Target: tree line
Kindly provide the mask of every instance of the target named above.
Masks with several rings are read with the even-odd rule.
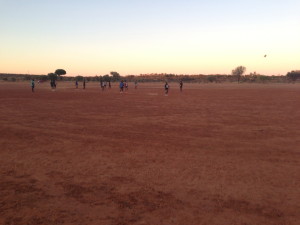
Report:
[[[142,74],[138,75],[130,75],[122,76],[117,72],[113,71],[108,74],[103,75],[89,76],[80,75],[74,76],[64,76],[68,73],[63,69],[58,69],[54,72],[47,75],[40,75],[18,74],[8,74],[0,73],[0,80],[9,81],[24,81],[33,79],[43,81],[61,80],[68,81],[83,81],[84,79],[87,81],[96,81],[94,82],[107,81],[116,82],[121,80],[125,80],[128,82],[162,82],[166,81],[171,82],[179,82],[179,81],[195,83],[213,83],[234,82],[245,83],[243,82],[252,83],[261,83],[272,82],[276,83],[287,82],[297,82],[297,80],[300,80],[300,72],[299,70],[288,72],[284,77],[283,75],[277,76],[268,76],[259,74],[255,72],[244,76],[246,69],[244,66],[239,66],[234,69],[230,75],[219,74],[209,75],[200,74],[196,75],[183,75],[163,73]]]

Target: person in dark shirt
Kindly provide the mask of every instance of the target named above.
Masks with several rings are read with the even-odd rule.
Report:
[[[180,91],[182,91],[183,85],[182,79],[180,82]]]
[[[34,92],[35,84],[34,78],[33,80],[32,78],[31,83],[32,92]]]
[[[169,86],[167,81],[164,86],[165,90],[165,96],[169,95],[168,94]]]
[[[120,93],[123,93],[124,88],[124,84],[123,80],[121,81],[119,87],[120,85]]]

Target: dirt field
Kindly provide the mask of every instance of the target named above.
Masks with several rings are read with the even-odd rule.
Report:
[[[162,84],[140,84],[136,91],[131,84],[129,93],[120,94],[115,83],[112,89],[102,92],[97,83],[88,83],[86,90],[74,88],[74,83],[59,83],[56,91],[51,91],[48,83],[36,85],[36,92],[32,94],[29,83],[8,83],[0,82],[0,179],[0,225],[44,225],[65,224],[88,225],[172,225],[299,225],[300,216],[300,84],[185,84],[183,92],[179,92],[178,84],[171,84],[169,96],[164,96]]]

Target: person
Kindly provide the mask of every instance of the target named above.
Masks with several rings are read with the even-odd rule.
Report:
[[[83,80],[83,89],[85,89],[86,84],[85,77]]]
[[[111,81],[109,79],[108,84],[110,90],[111,88]]]
[[[56,84],[54,79],[53,78],[50,82],[50,84],[52,89],[56,89]]]
[[[169,87],[168,82],[165,82],[165,87],[164,85],[165,89],[165,96],[169,95],[168,94]]]
[[[35,83],[33,78],[31,81],[31,84],[32,92],[34,92]]]
[[[123,93],[124,87],[124,85],[123,80],[121,81],[119,87],[120,85],[120,93]]]
[[[103,91],[103,82],[101,78],[100,80],[100,86]]]
[[[183,85],[182,79],[180,82],[180,91],[182,91]]]
[[[124,83],[125,87],[125,91],[128,91],[128,84],[126,80],[125,81],[125,85]]]
[[[77,90],[78,88],[78,81],[76,79],[75,84]]]
[[[137,89],[138,84],[136,80],[135,83],[135,89]]]

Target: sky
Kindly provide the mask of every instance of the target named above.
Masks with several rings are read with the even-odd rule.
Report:
[[[134,75],[156,73],[191,74],[230,74],[233,69],[241,65],[247,68],[246,74],[255,72],[266,75],[283,75],[292,70],[300,70],[300,0],[294,0],[115,0],[0,0],[0,73],[46,74],[53,72],[57,69],[65,69],[68,75],[74,76],[78,75],[91,76],[108,74],[112,71],[116,71],[123,75]]]

